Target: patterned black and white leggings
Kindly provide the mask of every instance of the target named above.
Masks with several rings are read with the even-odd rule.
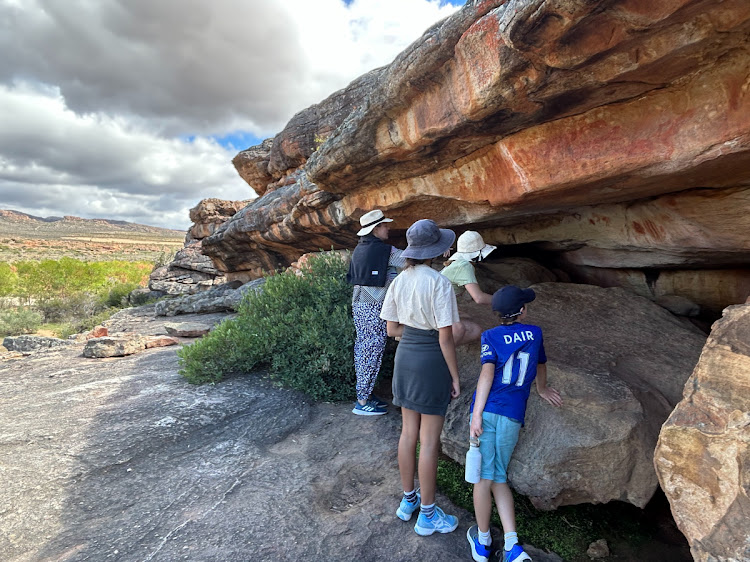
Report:
[[[382,307],[382,303],[353,303],[353,316],[356,333],[356,337],[354,345],[354,360],[356,376],[356,391],[358,400],[368,400],[372,392],[381,365],[383,354],[387,340],[386,321],[379,317]]]

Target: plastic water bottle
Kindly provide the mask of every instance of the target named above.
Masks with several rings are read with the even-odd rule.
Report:
[[[467,482],[476,484],[481,480],[481,453],[479,449],[479,440],[476,438],[470,438],[470,445],[466,455],[465,470],[465,479]]]

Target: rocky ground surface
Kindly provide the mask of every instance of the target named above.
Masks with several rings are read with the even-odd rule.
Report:
[[[312,403],[299,393],[274,388],[260,375],[235,377],[217,385],[191,386],[180,377],[175,347],[150,349],[122,358],[90,359],[81,356],[82,343],[0,362],[0,471],[4,485],[0,490],[0,559],[14,562],[52,560],[138,561],[165,560],[237,561],[256,560],[471,560],[465,533],[474,517],[439,495],[438,503],[461,520],[456,533],[423,538],[394,516],[400,489],[395,451],[401,419],[396,412],[375,419],[352,416],[349,404]],[[148,307],[119,315],[108,329],[158,335],[169,318],[154,318]],[[556,556],[532,550],[535,561],[560,560]],[[219,321],[223,315],[201,315],[180,320]]]

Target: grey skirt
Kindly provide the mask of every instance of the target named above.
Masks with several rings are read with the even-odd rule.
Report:
[[[406,326],[396,351],[392,383],[393,401],[394,405],[416,411],[423,414],[445,416],[451,397],[452,379],[439,344],[438,330],[422,330]]]

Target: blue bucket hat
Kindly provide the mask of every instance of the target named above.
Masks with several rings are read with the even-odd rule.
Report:
[[[493,294],[491,304],[492,310],[498,312],[504,317],[511,318],[519,315],[524,305],[534,300],[536,296],[532,289],[522,289],[513,285],[506,285]]]
[[[440,229],[434,221],[430,219],[421,219],[412,224],[406,232],[406,237],[408,245],[401,257],[421,260],[433,258],[442,254],[452,246],[456,238],[455,234],[452,230],[446,229]]]

